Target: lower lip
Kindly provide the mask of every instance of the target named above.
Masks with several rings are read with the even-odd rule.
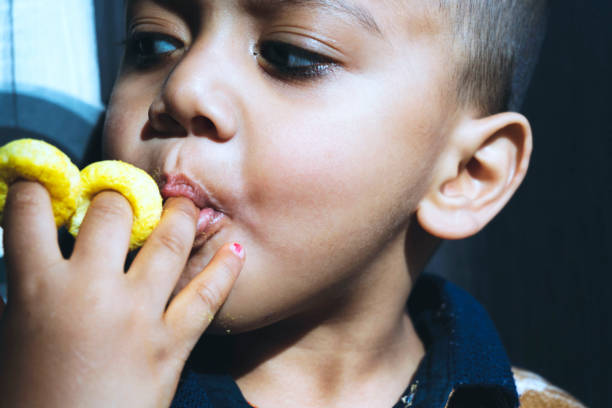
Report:
[[[215,210],[211,208],[203,208],[200,212],[197,224],[196,236],[197,234],[196,242],[200,242],[203,243],[207,240],[211,238],[222,226],[225,217],[224,213]]]

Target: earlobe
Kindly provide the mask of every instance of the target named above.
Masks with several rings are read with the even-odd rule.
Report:
[[[507,112],[481,118],[466,118],[459,123],[450,138],[447,149],[442,153],[436,169],[431,187],[420,203],[417,212],[417,218],[422,227],[432,235],[445,239],[458,239],[470,236],[478,232],[499,212],[512,196],[524,178],[527,170],[532,148],[532,138],[530,125],[525,117],[517,113]]]

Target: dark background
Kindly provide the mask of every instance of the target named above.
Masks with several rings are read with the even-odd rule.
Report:
[[[427,268],[429,272],[442,274],[466,289],[485,305],[497,326],[512,361],[516,365],[538,373],[573,394],[591,408],[610,407],[608,390],[612,384],[612,270],[610,260],[612,245],[611,195],[612,187],[612,90],[609,67],[612,63],[612,1],[552,0],[548,34],[523,110],[533,126],[535,150],[527,179],[511,202],[487,228],[475,237],[461,241],[445,243]],[[103,101],[107,101],[118,64],[123,36],[122,0],[94,0],[95,5]]]
[[[468,290],[487,308],[498,328],[513,364],[535,371],[582,400],[589,407],[604,408],[612,406],[610,392],[612,385],[612,240],[612,100],[612,1],[552,1],[548,33],[523,111],[530,120],[534,134],[534,152],[528,176],[515,197],[499,216],[481,233],[468,240],[445,243],[430,265],[430,270],[444,275]]]

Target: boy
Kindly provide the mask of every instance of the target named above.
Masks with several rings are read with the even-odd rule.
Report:
[[[69,261],[60,255],[46,191],[35,183],[16,182],[10,190],[5,219],[10,301],[2,319],[0,392],[7,406],[169,406],[186,406],[329,407],[358,406],[371,407],[518,406],[513,376],[496,334],[482,309],[461,291],[438,279],[418,275],[441,239],[463,238],[478,232],[504,206],[525,176],[531,150],[531,130],[523,115],[506,111],[522,94],[511,79],[521,74],[519,61],[544,9],[537,1],[451,1],[429,2],[346,0],[128,0],[128,35],[125,59],[109,105],[104,136],[104,155],[133,163],[156,176],[166,203],[161,223],[124,273],[132,211],[124,198],[113,192],[100,193],[91,205]],[[524,404],[547,395],[525,391]],[[548,406],[563,406],[560,397]]]

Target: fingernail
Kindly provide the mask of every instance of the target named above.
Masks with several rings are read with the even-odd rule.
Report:
[[[233,253],[240,258],[243,258],[244,256],[244,251],[243,247],[239,244],[237,243],[233,243],[230,247]]]

